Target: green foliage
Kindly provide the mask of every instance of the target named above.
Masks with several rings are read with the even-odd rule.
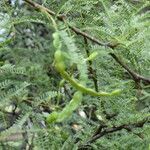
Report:
[[[36,1],[37,5],[32,5],[33,0],[27,4],[29,0],[9,2],[1,0],[0,5],[0,149],[17,150],[26,149],[41,150],[74,150],[81,149],[106,150],[110,149],[115,150],[137,149],[142,150],[147,150],[150,146],[150,126],[149,122],[150,112],[150,84],[149,80],[150,74],[150,54],[149,50],[150,44],[150,24],[149,20],[150,16],[149,12],[150,2],[147,0],[138,1],[112,0],[62,0],[52,1],[44,0]],[[60,14],[63,14],[64,18],[62,19]]]

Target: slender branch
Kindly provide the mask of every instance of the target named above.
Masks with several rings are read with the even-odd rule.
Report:
[[[147,122],[149,118],[147,117],[142,120],[138,122],[129,124],[125,124],[115,127],[110,128],[106,128],[106,126],[102,126],[99,131],[100,132],[95,133],[97,134],[93,133],[95,134],[84,144],[79,146],[79,149],[83,149],[81,148],[84,147],[90,144],[91,143],[92,143],[104,136],[111,133],[119,131],[124,129],[130,132],[134,129],[132,128],[138,128],[143,127],[146,122]]]
[[[117,57],[115,54],[111,53],[109,53],[115,60],[117,62],[130,74],[135,82],[138,82],[142,80],[149,84],[150,84],[150,79],[144,77],[138,74],[129,68],[121,59],[122,58]]]
[[[75,33],[84,37],[95,43],[99,45],[108,47],[112,48],[116,47],[119,43],[111,43],[109,42],[105,43],[101,41],[100,41],[96,38],[90,35],[85,32],[81,31],[79,28],[74,27],[70,25],[68,25],[71,30],[75,32]],[[45,7],[37,3],[30,0],[24,0],[24,1],[33,7],[37,10],[41,10],[41,11],[43,10],[47,12],[51,15],[54,16],[59,20],[63,22],[65,22],[65,20],[66,16],[63,14],[57,15],[56,17],[56,13]]]
[[[24,0],[24,1],[33,7],[37,10],[39,10],[43,9],[49,13],[49,14],[53,16],[56,15],[55,12],[54,12],[43,6],[37,3],[30,0]]]
[[[108,43],[110,42],[104,43],[96,38],[90,35],[85,32],[84,32],[79,29],[75,27],[73,27],[69,25],[69,28],[73,30],[72,31],[76,32],[75,33],[80,35],[95,43],[99,45],[107,47],[114,48],[120,44],[118,43]]]

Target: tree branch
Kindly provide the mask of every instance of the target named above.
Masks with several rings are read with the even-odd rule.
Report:
[[[115,54],[111,53],[109,53],[115,60],[116,62],[120,64],[120,66],[122,66],[132,77],[135,82],[140,82],[142,80],[147,83],[150,84],[150,79],[144,77],[138,74],[129,68],[121,59],[122,58],[117,57]]]
[[[75,32],[75,33],[84,37],[95,43],[99,45],[108,47],[112,48],[116,47],[119,43],[114,43],[116,44],[112,43],[108,43],[110,42],[105,43],[100,41],[94,37],[90,35],[85,32],[84,32],[77,28],[70,25],[68,25],[71,30]],[[57,15],[56,17],[56,13],[45,7],[37,3],[30,0],[24,0],[25,2],[29,4],[29,5],[33,7],[37,10],[41,10],[41,11],[43,10],[47,12],[51,15],[54,16],[59,20],[63,22],[65,22],[65,20],[66,16],[63,14]]]
[[[87,146],[99,139],[104,136],[111,133],[119,131],[124,129],[130,132],[134,129],[132,128],[136,128],[143,127],[146,122],[147,122],[149,118],[147,117],[142,120],[138,122],[129,124],[125,124],[115,127],[110,128],[106,128],[106,126],[102,126],[99,131],[99,129],[98,128],[99,133],[98,131],[96,135],[94,132],[94,135],[84,144],[79,146],[79,149],[83,149],[82,148]]]

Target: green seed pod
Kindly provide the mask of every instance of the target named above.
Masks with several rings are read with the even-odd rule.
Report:
[[[78,91],[74,94],[73,98],[74,100],[74,101],[79,103],[82,98],[82,92]]]
[[[86,59],[89,61],[93,60],[98,54],[98,52],[96,51],[92,53],[91,53],[89,57]]]
[[[119,89],[114,90],[111,94],[113,96],[114,95],[116,95],[120,94],[121,90]]]
[[[59,39],[59,35],[58,32],[54,32],[52,35],[55,40]]]
[[[55,59],[56,63],[55,66],[58,72],[59,71],[60,73],[65,70],[65,65],[63,59],[62,52],[59,50],[58,49],[55,53]]]
[[[54,55],[55,59],[57,63],[64,60],[63,59],[63,58],[61,50],[57,50]]]
[[[60,63],[56,63],[55,66],[55,67],[57,70],[58,71],[61,73],[62,72],[65,70],[65,66],[64,62],[58,62]]]
[[[70,117],[72,115],[73,111],[77,109],[81,102],[82,98],[82,93],[79,91],[77,91],[74,95],[72,99],[68,105],[66,105],[66,106],[59,115],[57,121],[57,122],[61,122],[66,119]]]
[[[52,35],[54,39],[53,42],[54,47],[57,49],[61,49],[61,45],[62,47],[61,42],[59,38],[59,33],[57,32],[53,33]]]
[[[65,81],[66,80],[62,79],[59,84],[59,87],[63,87],[65,83]]]
[[[55,122],[57,119],[59,114],[55,111],[53,112],[47,117],[46,121],[49,123]]]
[[[79,91],[77,91],[74,95],[72,99],[68,105],[69,110],[72,112],[76,109],[77,109],[81,102],[82,98],[82,93]]]
[[[61,113],[60,113],[58,117],[57,122],[61,122],[70,117],[72,113],[69,109],[66,109],[66,106]]]

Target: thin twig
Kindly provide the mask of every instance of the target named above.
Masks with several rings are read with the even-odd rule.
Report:
[[[111,43],[107,42],[105,43],[90,35],[85,32],[84,32],[79,29],[75,27],[73,27],[69,25],[69,28],[77,34],[81,35],[82,36],[95,43],[99,45],[107,47],[114,48],[120,44],[118,43]]]
[[[138,122],[129,124],[124,124],[116,127],[108,128],[105,127],[105,125],[103,130],[103,126],[99,131],[99,133],[95,134],[94,132],[94,135],[88,140],[87,141],[85,144],[79,146],[80,148],[78,149],[82,149],[81,148],[86,146],[87,145],[88,145],[94,142],[104,136],[111,133],[125,129],[126,130],[130,132],[134,129],[132,128],[138,128],[143,127],[146,122],[147,122],[149,118],[147,117],[142,120]]]
[[[75,32],[75,33],[80,35],[99,45],[104,46],[110,47],[113,48],[117,46],[118,44],[119,43],[114,43],[116,44],[107,42],[105,43],[100,41],[96,38],[90,35],[85,32],[82,31],[78,28],[74,27],[70,25],[68,25],[71,30]],[[41,11],[43,10],[47,12],[51,15],[55,17],[59,20],[63,22],[65,22],[65,20],[66,16],[63,14],[57,15],[56,17],[56,13],[45,7],[37,3],[30,0],[24,0],[24,1],[33,7],[37,10],[41,10]]]
[[[121,59],[122,58],[117,57],[114,53],[109,53],[115,60],[117,62],[130,74],[135,82],[140,82],[142,80],[149,84],[150,84],[150,79],[144,77],[138,74],[129,68]]]

